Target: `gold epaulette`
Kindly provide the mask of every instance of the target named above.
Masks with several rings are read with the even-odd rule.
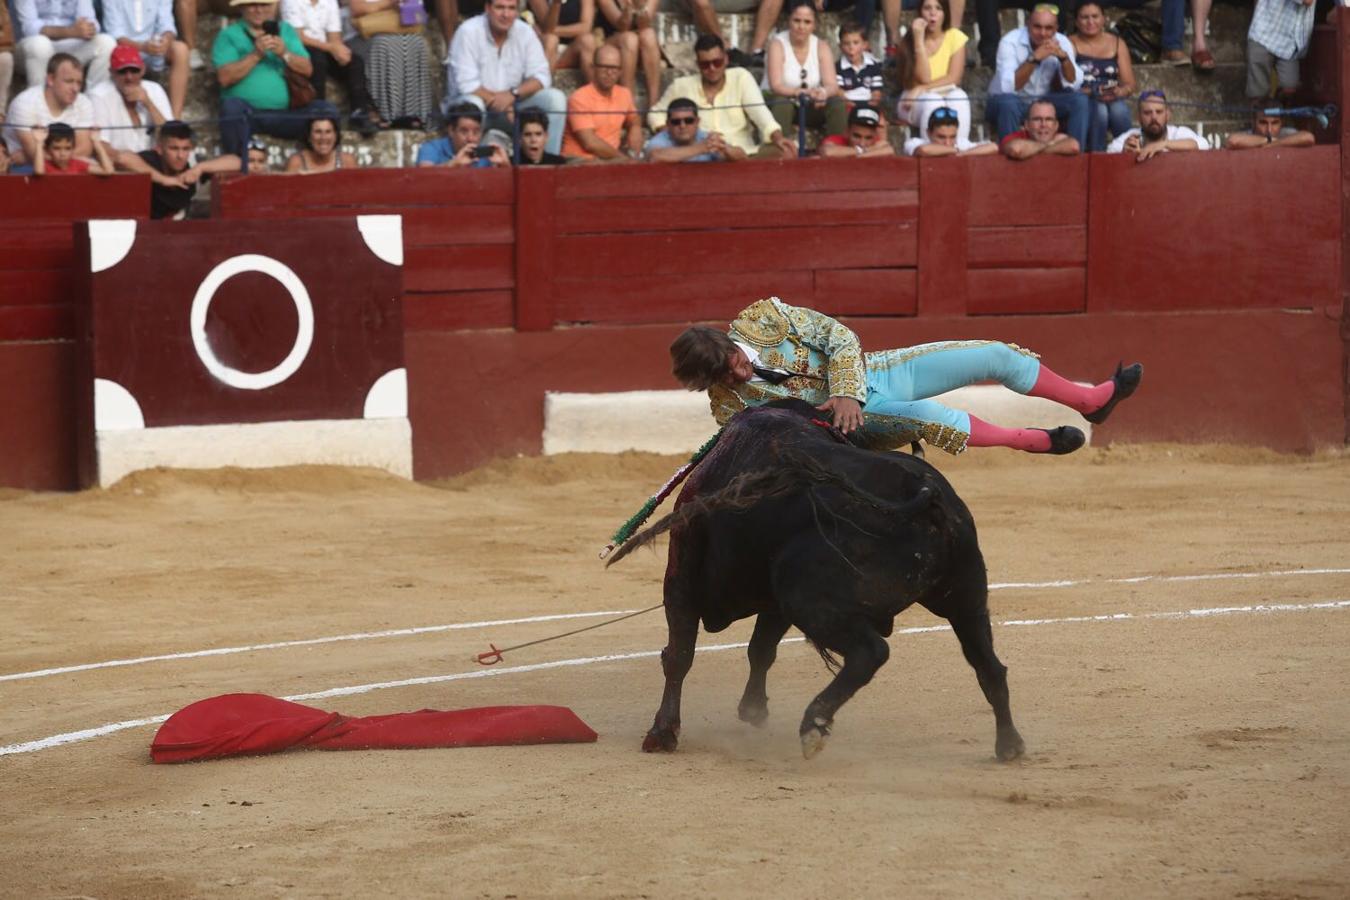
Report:
[[[742,311],[731,324],[732,331],[752,345],[763,347],[778,346],[788,335],[791,327],[788,318],[771,299],[763,299],[755,302]]]

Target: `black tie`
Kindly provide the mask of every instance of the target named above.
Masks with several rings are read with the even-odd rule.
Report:
[[[782,372],[752,364],[752,368],[755,374],[768,383],[776,385],[780,384],[789,378],[793,377],[793,373]]]

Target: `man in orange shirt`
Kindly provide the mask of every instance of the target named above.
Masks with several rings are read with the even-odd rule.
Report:
[[[631,92],[617,83],[620,77],[621,55],[617,47],[606,45],[595,50],[592,83],[576,90],[569,99],[567,125],[562,148],[564,157],[626,162],[640,157],[643,144],[642,131]]]

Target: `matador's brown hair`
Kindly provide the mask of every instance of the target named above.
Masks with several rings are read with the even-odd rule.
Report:
[[[707,325],[694,325],[682,332],[670,346],[673,376],[690,391],[703,391],[722,379],[729,369],[728,355],[737,349],[735,344],[725,332]]]

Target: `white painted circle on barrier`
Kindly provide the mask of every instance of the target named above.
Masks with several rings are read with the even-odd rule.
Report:
[[[222,261],[203,280],[194,297],[190,315],[190,329],[194,347],[200,361],[214,377],[232,387],[248,390],[262,390],[282,383],[297,371],[312,346],[314,331],[314,315],[312,303],[305,286],[293,270],[276,259],[256,254],[244,254]],[[252,373],[240,371],[221,362],[209,345],[205,330],[207,314],[217,291],[226,280],[244,272],[257,272],[274,278],[287,290],[296,308],[298,323],[296,337],[290,352],[278,365],[264,372]]]

